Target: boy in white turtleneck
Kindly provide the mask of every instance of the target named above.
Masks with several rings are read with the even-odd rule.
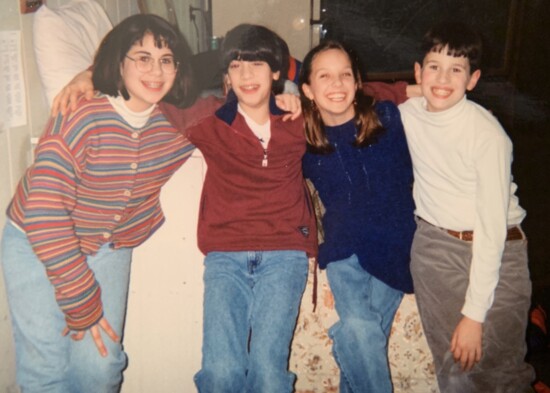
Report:
[[[530,392],[534,371],[524,360],[526,350],[525,335],[531,291],[527,257],[527,242],[520,225],[526,213],[519,205],[511,175],[512,144],[506,133],[491,113],[466,98],[465,93],[473,89],[480,77],[479,62],[481,54],[481,42],[478,35],[462,24],[446,23],[432,28],[423,38],[423,64],[415,63],[415,77],[422,90],[423,97],[409,99],[400,109],[414,168],[414,197],[418,224],[411,252],[411,268],[417,301],[426,336],[433,354],[440,390],[445,393],[484,392]]]

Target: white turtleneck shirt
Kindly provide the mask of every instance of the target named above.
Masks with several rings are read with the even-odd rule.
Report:
[[[414,179],[413,194],[416,206],[415,215],[436,226],[457,231],[474,230],[473,253],[468,288],[462,314],[482,323],[493,301],[495,289],[499,279],[499,272],[508,226],[520,224],[525,216],[525,212],[519,205],[515,192],[517,187],[513,182],[511,173],[512,153],[512,143],[503,128],[490,112],[465,97],[451,108],[440,112],[428,112],[424,97],[410,99],[399,106],[413,163]]]

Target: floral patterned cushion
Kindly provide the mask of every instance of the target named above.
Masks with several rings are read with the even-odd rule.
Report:
[[[332,342],[328,335],[328,330],[338,319],[334,306],[334,300],[324,271],[317,271],[317,286],[318,296],[316,309],[313,313],[313,293],[314,283],[313,274],[314,264],[313,259],[310,263],[310,273],[303,299],[292,346],[290,361],[290,369],[297,374],[296,393],[338,393],[339,371],[331,352]],[[439,391],[435,377],[432,357],[423,333],[414,295],[405,295],[397,312],[392,327],[388,351],[394,389],[394,393],[438,393]]]

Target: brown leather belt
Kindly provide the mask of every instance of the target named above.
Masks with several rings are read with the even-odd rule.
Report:
[[[460,231],[462,232],[450,230],[445,229],[446,232],[452,236],[464,241],[473,241],[474,236],[473,231]],[[523,233],[517,225],[508,229],[507,234],[506,241],[515,240],[520,240],[524,238]]]

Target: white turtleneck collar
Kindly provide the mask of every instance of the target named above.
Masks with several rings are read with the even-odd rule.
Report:
[[[156,104],[152,105],[144,111],[139,112],[135,112],[129,109],[124,98],[120,93],[117,97],[107,96],[109,101],[117,113],[131,126],[135,128],[140,128],[144,126],[147,122],[152,112],[156,106]]]
[[[450,122],[455,120],[457,116],[461,116],[463,112],[467,106],[467,98],[465,94],[464,97],[453,106],[445,110],[436,112],[428,111],[427,106],[427,101],[425,97],[421,97],[420,106],[424,116],[432,122],[443,124]]]

